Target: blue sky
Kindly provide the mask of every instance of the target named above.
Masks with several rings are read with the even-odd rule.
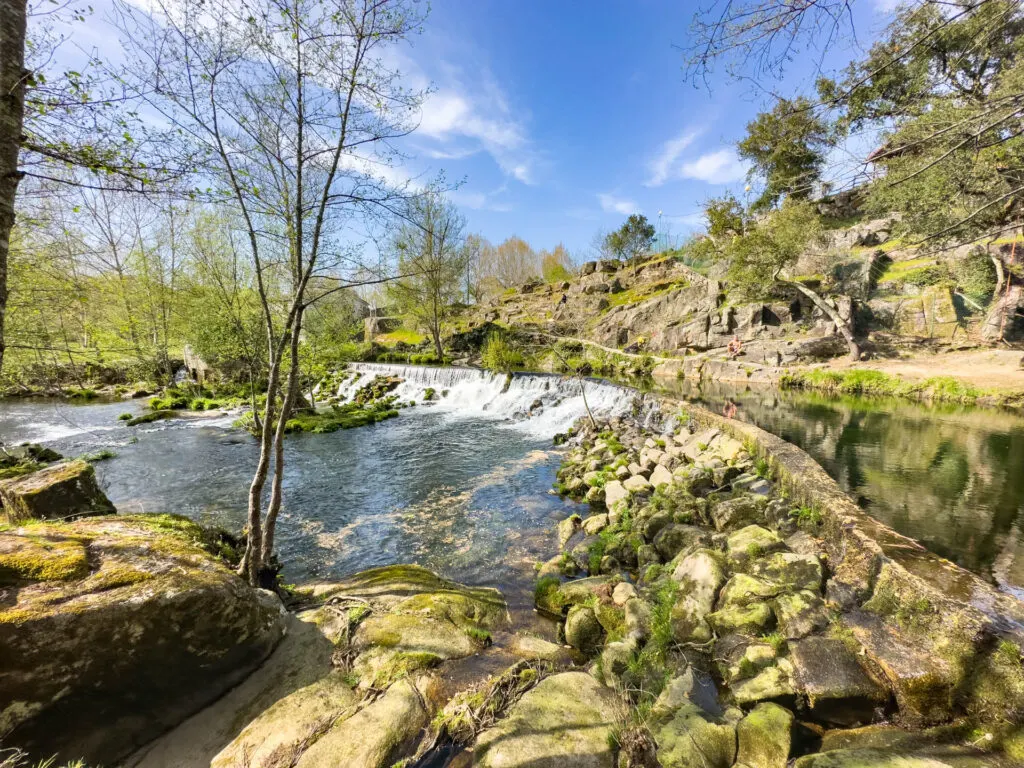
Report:
[[[679,237],[699,227],[701,202],[731,189],[742,197],[745,170],[732,149],[748,121],[769,103],[763,91],[720,75],[701,88],[684,79],[682,54],[696,3],[647,0],[593,0],[589,3],[539,0],[434,0],[423,33],[395,57],[413,87],[432,86],[434,91],[425,104],[419,128],[402,146],[407,157],[398,172],[425,179],[443,170],[448,180],[463,183],[451,196],[466,215],[468,227],[496,243],[511,235],[521,236],[539,250],[563,242],[579,260],[588,256],[595,232],[615,229],[631,211],[643,213],[665,231]],[[888,21],[894,0],[859,0],[854,4],[857,39],[840,41],[825,52],[813,51],[814,60],[823,55],[826,67],[843,66],[867,47]],[[98,0],[95,13],[74,29],[73,44],[110,56],[109,3]],[[779,94],[811,93],[814,69],[808,58],[793,63],[784,82],[770,84]]]
[[[597,0],[589,3],[479,0],[437,0],[422,36],[415,41],[407,65],[430,78],[437,90],[425,106],[420,131],[410,143],[410,166],[418,170],[445,170],[450,180],[466,180],[454,197],[467,216],[469,228],[496,242],[515,233],[537,248],[549,248],[562,241],[578,256],[587,252],[596,230],[614,228],[633,210],[655,221],[661,209],[663,226],[678,236],[699,225],[700,202],[729,188],[742,193],[745,170],[731,149],[749,120],[768,102],[750,86],[721,77],[711,82],[711,92],[684,80],[680,47],[685,45],[695,3]],[[889,5],[860,0],[856,25],[860,48],[866,47],[888,20]],[[787,95],[811,85],[813,71],[809,61],[797,61],[782,84],[772,84]],[[844,65],[858,53],[852,38],[824,53],[829,65]]]

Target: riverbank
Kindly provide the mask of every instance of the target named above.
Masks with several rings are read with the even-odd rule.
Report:
[[[562,765],[588,757],[610,767],[625,754],[640,767],[649,751],[670,768],[697,759],[687,745],[696,742],[716,767],[780,768],[791,758],[801,766],[836,765],[835,759],[934,760],[956,753],[959,766],[1007,766],[1020,759],[1012,727],[1024,710],[1019,682],[1022,620],[1014,600],[871,519],[850,500],[806,453],[765,432],[664,396],[635,394],[608,401],[594,384],[595,405],[614,402],[627,406],[596,432],[587,426],[573,437],[561,487],[586,488],[591,507],[558,506],[567,554],[558,554],[558,535],[550,532],[541,544],[547,558],[536,593],[540,608],[563,625],[559,636],[494,608],[497,595],[402,567],[388,567],[306,590],[303,623],[315,631],[294,633],[239,689],[139,753],[141,765],[266,766],[287,752],[298,765],[333,765],[325,755],[343,753],[351,766],[454,766],[475,765],[535,765],[540,753]],[[434,408],[455,408],[470,391],[482,396],[478,372],[418,368],[396,390],[405,394],[438,385],[438,374],[453,378]],[[553,418],[568,392],[551,390],[558,377],[531,377],[525,390],[495,379],[505,406],[539,396],[535,428],[548,408]],[[93,544],[119,518],[47,527],[45,536],[81,539],[90,570],[111,543]],[[88,601],[84,581],[106,582],[62,551],[57,554],[73,565],[63,586],[44,583],[42,594],[68,589]],[[721,571],[713,590],[695,591],[700,558]],[[817,676],[840,656],[848,661],[843,682]],[[770,585],[750,600],[729,582]],[[676,637],[688,626],[713,630],[708,639]],[[854,712],[867,729],[836,721],[837,712]],[[433,530],[437,505],[419,510]],[[772,735],[767,741],[755,737],[766,722]],[[355,744],[369,745],[356,753],[342,752]],[[310,657],[308,669],[291,651]],[[719,692],[709,698],[708,679]]]

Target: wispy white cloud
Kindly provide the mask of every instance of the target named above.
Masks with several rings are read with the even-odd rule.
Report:
[[[472,191],[460,189],[453,190],[448,193],[448,198],[458,206],[475,210],[484,210],[496,212],[506,212],[512,210],[512,205],[496,199],[507,190],[504,185],[490,192]]]
[[[611,194],[601,193],[597,196],[603,212],[615,213],[623,215],[628,215],[639,211],[639,207],[634,201],[617,197]]]
[[[699,137],[704,129],[688,129],[678,136],[664,143],[658,153],[648,164],[650,174],[645,186],[655,187],[659,186],[678,175],[677,161],[683,152]]]
[[[425,153],[437,159],[460,159],[482,150],[489,153],[505,174],[525,184],[535,182],[534,155],[524,124],[513,112],[503,91],[490,74],[484,71],[474,80],[467,79],[460,70],[446,67],[444,75],[447,81],[430,94],[422,106],[420,123],[415,135],[419,138],[431,140],[434,144],[426,148]]]
[[[695,160],[683,163],[681,170],[681,175],[686,178],[696,179],[711,184],[725,184],[737,181],[744,178],[747,169],[745,165],[731,148],[724,148],[719,150],[701,155]]]

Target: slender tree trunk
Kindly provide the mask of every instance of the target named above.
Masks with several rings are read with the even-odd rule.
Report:
[[[833,321],[848,345],[850,359],[857,362],[860,358],[862,348],[854,335],[852,310],[850,319],[843,319],[838,311],[814,291],[799,281],[782,280],[780,281],[795,288],[806,296],[811,299],[813,303]]]
[[[284,460],[283,446],[286,422],[290,415],[299,383],[299,346],[303,310],[300,308],[296,316],[290,339],[290,368],[280,415],[274,435],[275,462],[270,501],[269,501],[263,535],[261,560],[264,567],[269,563],[273,554],[276,522],[282,503]]]
[[[22,175],[18,163],[23,128],[26,73],[24,66],[24,56],[27,21],[27,0],[11,0],[5,3],[0,18],[0,371],[6,347],[4,329],[8,296],[7,281],[11,234],[15,219],[15,200],[17,188]]]
[[[272,358],[269,371],[267,397],[260,439],[260,456],[249,490],[247,524],[247,544],[244,556],[239,568],[239,574],[245,576],[251,585],[257,586],[262,565],[261,559],[263,538],[262,523],[262,494],[270,467],[274,419],[274,402],[279,384],[280,362],[283,351],[283,345],[279,344],[276,350],[272,348]]]

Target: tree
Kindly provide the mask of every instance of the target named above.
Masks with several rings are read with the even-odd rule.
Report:
[[[28,75],[24,59],[28,12],[26,0],[14,0],[6,4],[0,22],[0,370],[6,347],[4,329],[8,296],[8,265],[12,230],[15,222],[15,198],[22,173],[19,167],[19,152],[23,133],[25,88]]]
[[[455,206],[438,192],[431,191],[413,200],[405,223],[399,228],[392,242],[392,249],[396,259],[398,273],[404,276],[389,285],[389,292],[400,308],[415,318],[430,334],[438,360],[443,357],[441,338],[442,324],[459,298],[466,260],[466,251],[463,233],[465,221]]]
[[[789,199],[762,220],[748,223],[742,236],[733,238],[725,250],[730,262],[729,278],[741,292],[755,296],[763,296],[777,286],[787,286],[798,291],[809,298],[815,306],[832,320],[847,343],[851,359],[860,360],[860,347],[855,335],[853,312],[845,316],[819,293],[791,274],[792,269],[820,233],[821,226],[817,213],[810,203]]]
[[[904,228],[926,239],[941,242],[965,242],[998,235],[1024,218],[1024,9],[1014,0],[987,0],[983,3],[954,2],[943,8],[929,4],[902,9],[882,40],[874,45],[864,60],[850,65],[841,81],[824,79],[818,84],[822,98],[835,104],[840,113],[840,125],[847,130],[881,129],[883,143],[869,158],[881,175],[870,187],[866,208],[873,212],[900,212]]]
[[[771,111],[760,113],[746,128],[746,137],[737,143],[738,155],[752,163],[747,178],[753,180],[759,177],[763,180],[763,191],[752,207],[763,210],[773,207],[785,196],[801,199],[809,197],[815,183],[819,180],[825,160],[825,154],[831,143],[829,128],[813,109],[810,101],[803,96],[794,100],[778,99]]]
[[[783,0],[715,0],[695,13],[691,26],[688,45],[684,48],[685,72],[693,81],[706,80],[717,62],[723,61],[732,68],[753,70],[755,77],[781,78],[786,66],[800,53],[810,46],[825,52],[835,39],[851,27],[851,8],[856,0],[816,0],[812,2],[787,2]]]
[[[627,260],[635,258],[648,252],[652,246],[656,233],[655,227],[641,214],[631,214],[620,228],[608,234],[605,239],[606,248],[620,259]]]
[[[706,201],[704,207],[707,234],[713,242],[724,246],[727,238],[742,234],[744,229],[745,219],[745,212],[741,203],[732,194],[727,194],[720,198],[712,198]]]
[[[511,236],[496,247],[482,247],[479,254],[478,283],[486,293],[496,293],[509,288],[518,286],[538,277],[539,269],[537,255],[526,241],[516,236]]]
[[[542,278],[548,283],[560,282],[570,280],[574,269],[574,265],[568,251],[560,242],[551,252],[542,251],[540,257]]]
[[[242,224],[263,318],[268,367],[266,404],[263,408],[259,458],[249,490],[245,553],[240,570],[252,584],[272,585],[275,530],[283,493],[285,425],[300,394],[300,350],[304,315],[311,302],[330,294],[307,292],[313,278],[334,279],[336,292],[352,287],[364,266],[342,242],[345,226],[399,205],[408,195],[386,183],[374,169],[391,163],[396,153],[389,142],[410,132],[423,95],[404,88],[396,72],[385,64],[386,49],[406,39],[420,24],[419,8],[405,0],[258,0],[240,5],[232,0],[158,0],[156,17],[123,2],[118,7],[118,23],[125,39],[127,60],[136,62],[127,79],[136,94],[184,139],[177,151],[184,157],[197,157],[212,198],[232,207]],[[263,491],[270,477],[270,497],[263,515]]]

